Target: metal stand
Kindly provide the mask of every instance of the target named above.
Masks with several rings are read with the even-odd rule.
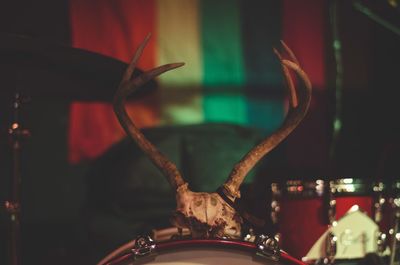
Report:
[[[399,226],[400,220],[400,198],[397,197],[393,199],[394,215],[394,226],[392,236],[391,252],[390,261],[389,265],[398,265],[400,264],[399,255],[400,250],[399,246],[400,236]]]
[[[20,123],[19,114],[21,106],[24,102],[19,93],[16,93],[13,104],[13,120],[8,131],[10,138],[12,153],[12,170],[11,189],[10,200],[5,201],[4,205],[7,213],[8,213],[10,222],[9,249],[9,261],[11,265],[21,265],[20,254],[20,219],[21,205],[20,201],[21,179],[20,161],[21,145],[22,140],[27,138],[30,134],[28,130],[23,128]]]
[[[332,181],[328,181],[328,182],[325,187],[325,198],[327,205],[324,206],[327,210],[328,229],[330,229],[335,225],[336,221],[336,200],[334,194],[333,194],[331,185],[333,185]],[[336,236],[331,232],[330,231],[327,237],[325,252],[327,254],[323,260],[323,264],[334,264],[336,253],[337,248],[336,241]]]

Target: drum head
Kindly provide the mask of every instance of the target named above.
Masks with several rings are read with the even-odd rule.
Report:
[[[281,257],[279,261],[273,261],[261,255],[257,255],[257,249],[255,244],[248,242],[221,240],[178,240],[176,241],[169,241],[158,243],[155,249],[151,254],[141,257],[135,259],[131,253],[125,255],[109,263],[109,265],[148,264],[176,264],[180,265],[187,264],[193,265],[230,264],[234,265],[253,264],[265,264],[276,265],[280,264],[293,265],[303,265],[305,264],[289,256],[285,253],[281,253]]]

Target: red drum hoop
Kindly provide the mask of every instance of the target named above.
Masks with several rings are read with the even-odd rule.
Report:
[[[156,254],[155,256],[171,253],[178,251],[205,250],[212,250],[210,251],[221,250],[231,252],[236,254],[240,252],[257,260],[252,264],[268,264],[303,265],[307,265],[304,263],[296,259],[283,251],[280,252],[280,257],[279,261],[273,261],[270,259],[257,255],[257,245],[251,242],[219,239],[190,239],[186,240],[174,240],[157,243],[154,250]],[[131,264],[136,264],[134,254],[131,252],[120,256],[105,264],[107,265]],[[136,261],[140,264],[145,264],[142,260],[139,259]]]

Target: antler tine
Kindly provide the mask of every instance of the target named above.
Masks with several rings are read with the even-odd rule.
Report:
[[[291,61],[292,61],[296,64],[300,66],[300,64],[298,60],[293,52],[282,39],[280,42],[282,45],[285,51],[290,57]]]
[[[179,187],[186,184],[176,166],[173,162],[172,162],[164,155],[149,141],[145,137],[135,125],[128,115],[124,106],[125,106],[126,97],[139,87],[155,77],[163,73],[182,66],[185,64],[183,63],[176,63],[163,65],[148,71],[135,78],[132,76],[137,62],[141,55],[151,35],[148,35],[136,51],[130,64],[123,75],[121,82],[114,97],[113,103],[114,111],[120,123],[127,135],[131,137],[146,154],[155,165],[167,178],[174,191]]]
[[[281,62],[282,67],[282,71],[284,75],[285,79],[286,86],[285,86],[288,91],[289,95],[289,103],[292,107],[296,107],[298,103],[298,101],[296,91],[293,80],[292,81],[291,75],[287,67],[283,66],[282,63],[283,59],[281,54],[274,48],[273,49],[274,52]]]
[[[311,99],[311,92],[312,88],[311,83],[307,75],[300,67],[296,58],[291,50],[282,42],[284,48],[291,60],[283,59],[280,53],[275,48],[274,51],[281,63],[284,76],[289,94],[289,111],[281,127],[247,153],[233,168],[227,180],[223,185],[223,192],[233,201],[240,196],[239,187],[248,173],[262,157],[268,153],[273,149],[281,142],[294,130],[304,117],[307,112]],[[295,72],[297,76],[301,79],[304,85],[296,90],[294,83],[290,74],[289,69]]]

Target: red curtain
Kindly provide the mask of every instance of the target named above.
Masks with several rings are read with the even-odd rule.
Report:
[[[70,0],[70,17],[72,45],[77,48],[85,49],[116,58],[125,62],[129,62],[135,50],[147,34],[155,31],[154,0]],[[69,161],[75,163],[85,159],[90,159],[96,157],[124,135],[114,115],[111,104],[102,102],[88,103],[76,102],[70,106],[69,151]],[[136,114],[135,122],[140,127],[153,126],[157,121],[158,116],[157,103],[149,96],[139,102],[131,102],[128,106],[128,111]],[[158,34],[153,34],[153,38],[149,43],[138,65],[142,69],[148,69],[155,66],[155,41],[154,37]]]
[[[313,97],[309,111],[305,119],[295,131],[288,137],[286,155],[287,155],[289,164],[292,168],[311,169],[316,172],[323,169],[327,166],[329,150],[329,125],[327,121],[328,114],[326,86],[326,66],[325,49],[326,41],[325,37],[327,16],[327,5],[326,1],[314,0],[305,0],[301,1],[283,0],[283,39],[290,44],[291,48],[296,51],[296,55],[301,63],[303,68],[308,74],[313,85]]]

